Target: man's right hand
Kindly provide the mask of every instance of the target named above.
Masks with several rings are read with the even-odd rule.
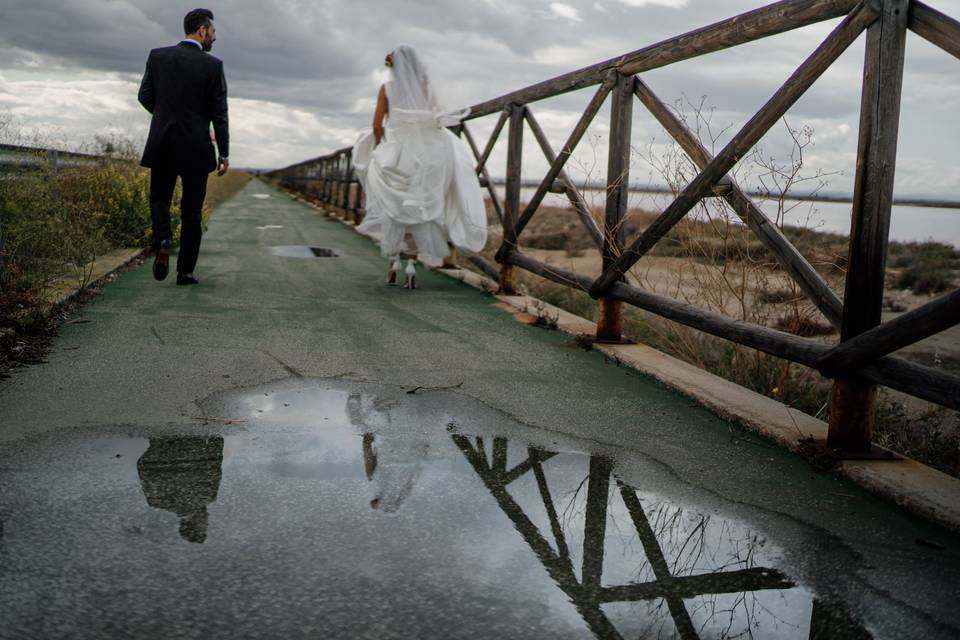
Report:
[[[230,164],[228,159],[224,158],[219,159],[217,175],[221,177],[227,173],[229,169]]]

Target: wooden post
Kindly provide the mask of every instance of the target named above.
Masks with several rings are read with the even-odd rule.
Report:
[[[608,158],[607,194],[602,247],[603,270],[607,269],[619,256],[625,243],[624,220],[628,205],[628,196],[634,85],[634,77],[618,74],[615,85],[611,92],[611,119]],[[596,338],[598,342],[621,342],[623,327],[623,302],[604,297],[598,300],[598,316]]]
[[[327,176],[328,172],[326,162],[325,160],[320,160],[320,185],[317,197],[321,205],[325,203],[325,197],[327,181]]]
[[[345,217],[352,218],[350,210],[350,181],[352,170],[352,148],[344,153],[343,170],[341,176],[341,206]]]
[[[857,165],[852,210],[849,262],[846,280],[841,335],[841,341],[846,341],[880,324],[884,284],[884,277],[895,170],[906,29],[910,0],[881,0],[880,17],[868,28],[864,69]],[[876,385],[862,378],[851,376],[834,380],[827,446],[851,453],[870,452],[875,417]]]
[[[521,175],[525,105],[513,105],[510,109],[508,117],[509,122],[504,215],[503,224],[503,241],[500,254],[507,255],[517,250],[517,222],[519,214],[521,191]],[[500,293],[507,295],[516,295],[515,266],[502,260],[500,274]]]
[[[345,167],[344,165],[346,156],[342,153],[337,155],[335,160],[336,166],[336,179],[334,197],[334,205],[338,213],[338,217],[346,220],[347,214],[343,206],[342,198]]]
[[[332,187],[331,202],[338,218],[343,219],[344,213],[340,206],[340,191],[342,176],[342,162],[343,158],[342,154],[337,154],[332,160],[334,168],[334,178]]]
[[[332,162],[328,157],[325,161],[326,173],[325,187],[323,200],[325,206],[329,207],[331,201],[331,197],[334,175],[334,167]],[[335,211],[331,212],[335,215]]]

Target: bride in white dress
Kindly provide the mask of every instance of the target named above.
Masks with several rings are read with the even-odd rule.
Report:
[[[407,288],[415,288],[416,255],[441,260],[450,254],[448,242],[459,248],[474,252],[482,250],[486,242],[487,228],[485,207],[473,162],[464,143],[445,127],[459,124],[469,111],[445,112],[439,104],[425,68],[413,46],[401,45],[385,57],[392,78],[380,88],[372,131],[361,136],[353,150],[353,160],[365,194],[365,219],[357,229],[378,239],[382,253],[390,262],[388,284],[396,284],[402,255],[409,258],[405,271]]]

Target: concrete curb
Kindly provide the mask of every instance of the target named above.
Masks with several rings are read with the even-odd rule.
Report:
[[[621,345],[593,344],[593,348],[617,363],[652,377],[666,386],[698,402],[719,416],[775,441],[793,452],[801,452],[801,440],[807,438],[826,438],[828,426],[825,422],[668,355],[646,346],[637,344]],[[844,461],[834,470],[841,476],[915,514],[960,533],[960,480],[912,459],[905,458],[900,461]],[[595,323],[532,297],[495,295],[502,305],[518,315],[532,313],[555,320],[559,330],[576,337],[595,335]],[[435,269],[440,273],[483,291],[497,291],[497,283],[483,275],[464,269]],[[330,214],[324,208],[285,190],[289,196],[350,227],[356,227],[353,223]]]
[[[91,274],[86,285],[82,288],[75,284],[70,283],[65,279],[53,287],[48,298],[51,308],[57,308],[71,301],[84,291],[98,284],[143,255],[147,253],[146,249],[119,249],[97,258],[93,262]]]

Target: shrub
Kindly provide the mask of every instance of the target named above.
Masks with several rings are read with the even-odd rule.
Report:
[[[905,289],[909,289],[918,294],[933,294],[942,292],[953,288],[956,269],[960,268],[960,252],[949,245],[932,241],[917,243],[892,243],[889,252],[889,262],[891,267],[903,269],[895,280],[895,286]]]
[[[114,248],[146,246],[150,242],[149,173],[131,161],[117,160],[78,166],[50,167],[44,154],[25,158],[25,162],[0,180],[0,296],[4,299],[6,308],[0,309],[0,318],[14,315],[37,316],[33,307],[42,306],[43,292],[55,282],[64,278],[76,278],[81,287],[86,284],[90,263],[98,256]],[[179,210],[176,196],[172,212],[176,240],[179,235]]]
[[[953,272],[934,265],[922,262],[913,264],[900,273],[896,280],[896,287],[910,290],[917,294],[936,294],[953,288]]]

